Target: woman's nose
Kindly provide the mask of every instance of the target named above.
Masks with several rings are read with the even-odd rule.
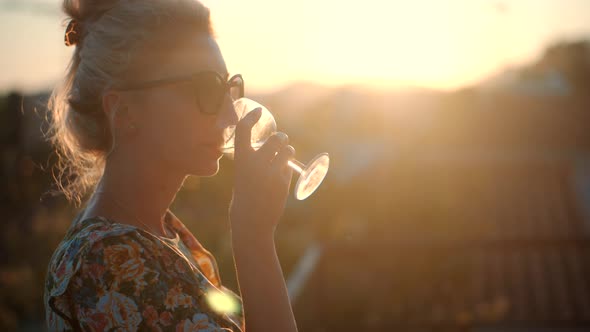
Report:
[[[222,129],[230,126],[234,126],[238,123],[239,119],[234,107],[232,97],[228,94],[226,94],[220,109],[217,119],[217,123],[218,127]]]

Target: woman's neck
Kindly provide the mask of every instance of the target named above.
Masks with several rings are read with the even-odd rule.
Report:
[[[101,215],[123,223],[129,223],[143,228],[147,225],[150,231],[165,236],[169,233],[165,229],[163,221],[169,207],[173,201],[184,180],[185,175],[176,174],[169,169],[164,169],[157,162],[145,163],[140,163],[136,161],[111,158],[107,161],[103,175],[97,186],[95,193],[90,199],[85,213],[85,217]]]

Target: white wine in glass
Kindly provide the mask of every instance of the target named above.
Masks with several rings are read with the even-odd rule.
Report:
[[[327,153],[321,153],[315,157],[306,165],[294,159],[288,160],[288,165],[295,171],[300,174],[294,190],[295,197],[299,200],[303,200],[310,196],[320,185],[327,174],[329,166],[329,157]],[[253,100],[246,98],[240,98],[234,101],[234,107],[237,115],[240,120],[253,110],[260,108],[262,112],[260,118],[257,123],[253,126],[251,136],[251,145],[257,151],[273,134],[277,132],[277,126],[274,117],[266,107]],[[225,143],[223,149],[224,154],[231,159],[233,159],[235,148],[235,126],[229,126],[224,133],[224,139]]]

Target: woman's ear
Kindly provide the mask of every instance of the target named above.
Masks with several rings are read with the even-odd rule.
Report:
[[[103,110],[109,120],[112,129],[113,128],[124,129],[135,122],[130,113],[129,108],[123,97],[119,92],[113,91],[107,91],[103,96]]]
[[[119,93],[118,93],[114,91],[108,91],[103,94],[102,99],[102,105],[103,111],[106,114],[107,118],[112,119],[115,111],[117,107],[117,104],[119,104],[121,99]]]
[[[131,115],[122,95],[118,92],[114,91],[107,91],[103,96],[103,109],[108,120],[114,136],[122,135],[134,135],[137,130],[135,122]]]
[[[136,136],[139,129],[136,121],[130,114],[129,107],[125,104],[121,103],[118,108],[115,117],[118,125],[124,126],[122,130],[129,136]]]

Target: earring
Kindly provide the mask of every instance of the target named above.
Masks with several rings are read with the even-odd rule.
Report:
[[[138,130],[138,128],[136,124],[134,123],[132,123],[128,125],[128,128],[131,134],[136,134]]]
[[[130,136],[136,136],[139,129],[137,125],[135,122],[131,122],[128,126],[127,124],[127,130],[128,128],[127,135]]]

